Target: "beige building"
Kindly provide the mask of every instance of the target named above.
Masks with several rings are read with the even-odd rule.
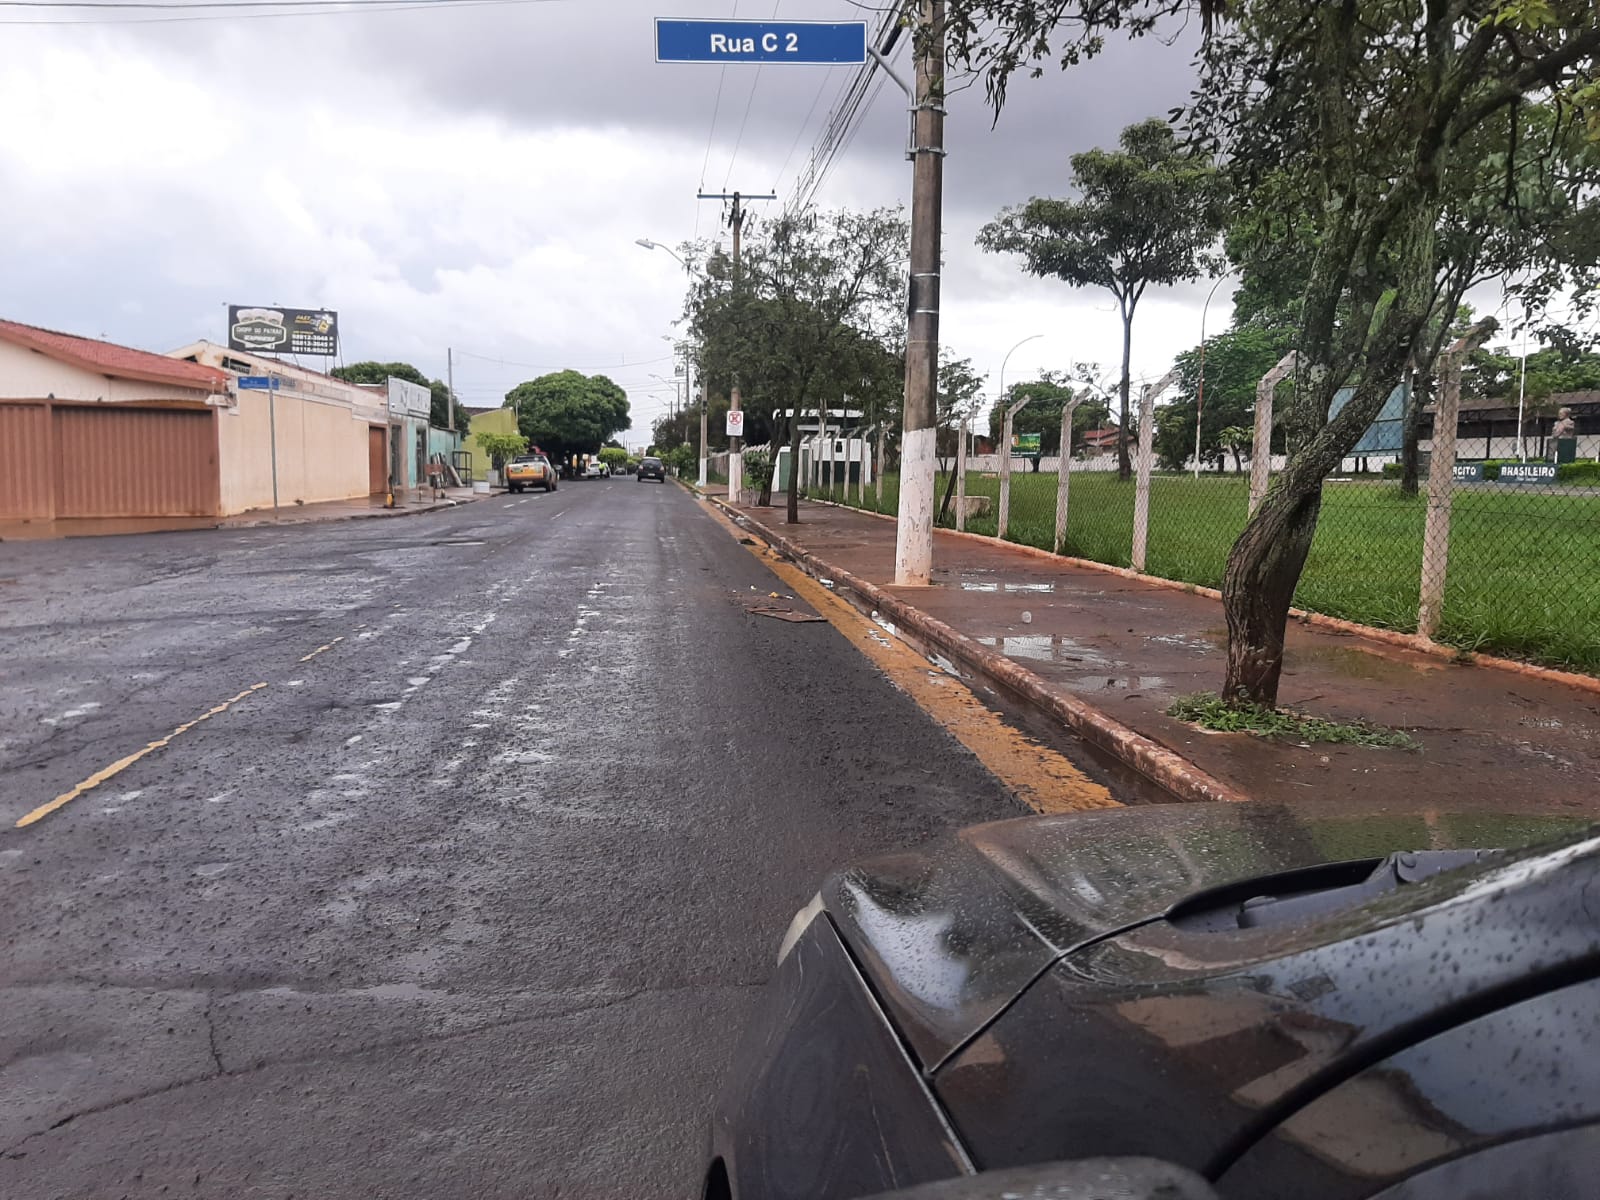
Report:
[[[278,506],[362,497],[385,492],[390,475],[389,416],[384,395],[290,363],[201,341],[172,352],[169,357],[226,372],[232,396],[218,416],[217,438],[221,515],[273,507],[275,474]],[[266,377],[277,385],[269,390],[238,388],[239,376]]]

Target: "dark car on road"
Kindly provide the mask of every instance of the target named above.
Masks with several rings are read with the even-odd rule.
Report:
[[[665,478],[665,468],[662,460],[655,457],[646,457],[640,461],[637,473],[637,479],[641,482],[647,479],[653,479],[664,484]]]
[[[1579,818],[1405,812],[1379,806],[1339,812],[1245,804],[1162,806],[1010,821],[972,828],[930,849],[881,858],[833,875],[790,928],[765,995],[739,1046],[714,1120],[705,1196],[722,1200],[822,1200],[905,1191],[906,1197],[1027,1195],[1136,1197],[1214,1195],[1225,1200],[1485,1200],[1489,1197],[1565,1200],[1600,1195],[1600,837]],[[1080,1183],[1121,1169],[1139,1178],[1115,1192]]]

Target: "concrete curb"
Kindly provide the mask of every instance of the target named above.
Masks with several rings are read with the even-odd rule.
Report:
[[[494,492],[486,496],[478,495],[473,497],[437,502],[424,507],[387,509],[379,508],[363,512],[353,512],[338,516],[322,517],[300,517],[284,520],[265,518],[247,521],[227,520],[217,523],[216,529],[265,528],[336,523],[367,519],[393,519],[421,515],[470,504],[480,500],[493,498]]]
[[[1303,609],[1290,608],[1290,618],[1313,627],[1381,643],[1462,664],[1485,667],[1600,694],[1600,678],[1459,648],[1416,635],[1367,625]],[[935,534],[968,539],[997,548],[1004,548],[1058,563],[1118,576],[1146,584],[1222,601],[1222,593],[1218,589],[1152,575],[1096,561],[1052,553],[1038,547],[971,532],[940,528]],[[825,500],[807,500],[811,503],[846,509],[895,523],[896,517]]]
[[[1044,679],[874,584],[858,578],[807,552],[744,512],[715,497],[703,497],[737,521],[750,526],[774,547],[814,576],[826,578],[862,597],[881,613],[982,676],[1029,702],[1182,801],[1245,802],[1250,798],[1197,767],[1182,756],[1076,698],[1052,688]]]

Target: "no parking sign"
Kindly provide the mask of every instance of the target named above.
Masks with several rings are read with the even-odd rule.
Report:
[[[726,416],[726,434],[730,437],[743,437],[744,415],[743,410],[729,410]]]

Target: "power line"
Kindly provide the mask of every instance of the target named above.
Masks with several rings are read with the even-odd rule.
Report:
[[[799,213],[808,207],[831,167],[832,163],[854,136],[852,130],[865,105],[869,107],[881,90],[882,82],[868,97],[868,89],[879,66],[877,59],[870,58],[860,66],[843,93],[843,98],[836,102],[805,166],[797,177],[792,195],[784,207],[787,213]],[[884,16],[874,37],[874,44],[881,45],[898,21],[901,4],[881,10]]]
[[[592,370],[650,365],[673,360],[676,356],[671,354],[653,359],[645,359],[628,362],[593,364],[575,364],[568,362],[557,364],[538,364],[479,354],[456,347],[456,354],[504,366],[516,366],[534,369],[549,370]]]
[[[726,191],[731,180],[746,127],[763,70],[763,64],[757,64],[752,84],[724,181],[723,190]],[[776,0],[770,19],[776,19],[783,0]],[[704,180],[702,179],[701,190],[704,190]]]
[[[305,7],[281,8],[275,7],[265,11],[204,11],[195,15],[173,15],[124,17],[96,15],[93,11],[80,17],[0,19],[0,25],[33,27],[119,25],[306,18],[322,16],[362,15],[423,10],[458,9],[569,2],[565,0],[303,0]],[[216,9],[257,7],[241,4],[217,4]],[[295,0],[270,0],[274,6],[290,5]],[[169,9],[178,10],[204,6],[176,4]],[[53,4],[64,12],[71,5]],[[110,8],[135,7],[131,5],[112,4]]]

